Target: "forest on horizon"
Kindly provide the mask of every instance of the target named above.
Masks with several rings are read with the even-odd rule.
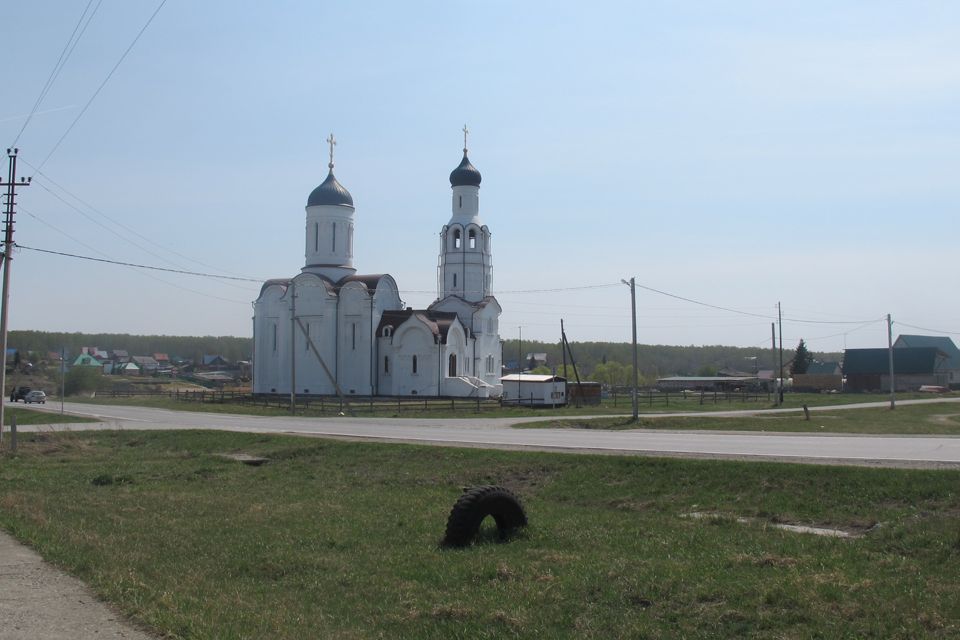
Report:
[[[24,354],[32,352],[44,355],[66,349],[68,357],[76,357],[82,347],[95,347],[109,351],[116,349],[126,350],[130,355],[150,355],[157,353],[199,361],[205,355],[219,355],[230,361],[249,360],[252,356],[252,339],[230,336],[182,336],[72,333],[15,330],[9,332],[8,347]],[[778,355],[771,348],[736,347],[719,345],[699,346],[646,345],[638,344],[638,369],[643,380],[649,383],[659,377],[675,375],[715,375],[722,370],[733,370],[747,373],[778,368]],[[611,384],[627,384],[632,373],[632,349],[630,343],[589,341],[569,343],[581,380],[590,379]],[[547,354],[546,369],[562,375],[563,353],[560,342],[551,342],[503,340],[503,364],[511,366],[522,360],[527,369],[529,354]],[[785,370],[789,369],[796,345],[784,345],[783,355]],[[840,360],[841,353],[812,353],[816,360]],[[568,356],[568,377],[573,377],[572,365]]]

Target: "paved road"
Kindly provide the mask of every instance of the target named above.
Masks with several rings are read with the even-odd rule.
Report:
[[[434,419],[418,418],[337,418],[263,417],[178,411],[126,406],[106,406],[66,403],[67,412],[99,418],[102,422],[95,425],[61,425],[52,427],[77,430],[95,428],[122,429],[209,429],[265,433],[279,433],[492,448],[550,450],[581,452],[756,459],[781,461],[919,467],[960,467],[960,436],[889,436],[649,430],[611,431],[564,429],[514,429],[508,426],[524,420],[515,418]],[[811,408],[811,411],[852,409],[869,406],[887,406],[881,403]],[[705,418],[757,412],[723,412],[708,414],[658,414],[675,416],[690,415]],[[930,402],[925,399],[897,403],[903,405]],[[49,406],[44,410],[55,411],[60,407]]]

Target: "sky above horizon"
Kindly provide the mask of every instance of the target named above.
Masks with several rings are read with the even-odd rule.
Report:
[[[960,4],[949,2],[485,2],[362,3],[39,0],[7,7],[0,36],[13,55],[0,114],[0,135],[20,149],[19,175],[34,177],[32,186],[19,190],[10,308],[11,329],[185,335],[252,335],[252,303],[263,279],[294,276],[303,265],[305,198],[326,176],[328,134],[336,135],[336,175],[356,201],[355,265],[360,273],[392,273],[407,304],[421,309],[436,298],[438,233],[450,216],[449,172],[460,162],[464,123],[470,128],[470,160],[482,172],[481,217],[493,234],[494,292],[502,306],[501,337],[558,341],[562,318],[570,341],[630,341],[630,293],[620,280],[636,277],[638,341],[645,344],[769,346],[778,301],[783,307],[785,348],[804,338],[813,351],[886,345],[886,313],[899,333],[960,336],[960,299],[951,293],[960,187]],[[220,280],[81,260],[35,250],[252,279]],[[65,64],[43,92],[66,47]]]

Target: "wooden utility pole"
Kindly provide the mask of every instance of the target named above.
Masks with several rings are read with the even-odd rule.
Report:
[[[296,298],[295,281],[291,280],[290,284],[291,302],[291,312],[290,335],[291,345],[290,349],[291,367],[290,408],[291,414],[295,414],[296,398],[296,324],[297,320],[296,313]]]
[[[17,183],[16,170],[18,149],[8,149],[8,177],[6,182],[0,182],[0,186],[6,186],[4,225],[2,293],[0,293],[0,346],[4,366],[0,367],[0,395],[5,395],[6,371],[6,360],[8,329],[9,286],[12,255],[14,244],[13,238],[16,196],[16,187],[21,186],[29,186],[32,178],[21,178]],[[0,433],[2,433],[4,421],[4,398],[0,397]]]
[[[783,352],[782,317],[781,305],[779,301],[777,305],[778,311],[779,339],[779,367],[780,377],[779,400],[780,405],[783,405],[784,393],[783,364]]]
[[[894,365],[893,347],[892,338],[892,322],[891,315],[887,313],[888,343],[889,379],[890,389],[890,408],[891,410],[895,409],[895,388]]]
[[[776,350],[776,327],[775,323],[771,322],[771,344],[773,360],[772,361],[772,367],[776,367],[776,359],[777,355]],[[775,379],[775,386],[774,390],[775,396],[775,403],[778,407],[780,403],[779,397],[778,386],[779,382]]]
[[[638,422],[638,364],[637,341],[636,307],[635,290],[635,278],[631,277],[630,281],[621,280],[622,283],[630,287],[631,297],[632,325],[632,360],[633,368],[632,403],[632,422]]]

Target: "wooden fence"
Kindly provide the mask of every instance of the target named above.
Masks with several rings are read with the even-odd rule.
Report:
[[[500,409],[503,405],[499,399],[418,397],[383,397],[349,396],[346,402],[335,396],[297,396],[295,409],[323,413],[393,413],[398,415],[411,412],[467,412],[478,413]],[[290,410],[289,395],[256,395],[247,391],[225,390],[185,390],[163,391],[115,389],[105,394],[115,398],[136,397],[164,398],[179,402],[218,404],[231,404]],[[772,394],[767,392],[747,391],[686,391],[664,392],[641,389],[638,394],[639,408],[674,407],[680,410],[693,404],[701,405],[727,403],[772,402]],[[602,404],[606,409],[613,408],[628,410],[632,405],[630,389],[612,389]],[[532,397],[530,403],[521,401],[519,406],[527,406],[545,410],[550,409],[550,405],[533,404]],[[515,402],[505,406],[518,406]]]

